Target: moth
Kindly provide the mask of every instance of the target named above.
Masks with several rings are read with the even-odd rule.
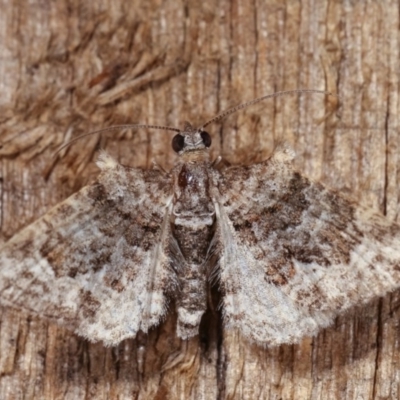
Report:
[[[208,155],[212,139],[203,127],[246,106],[281,93],[260,98],[222,113],[196,130],[187,122],[184,129],[157,127],[177,131],[171,147],[180,156],[170,173],[157,168],[148,170],[120,165],[103,151],[97,163],[101,172],[96,182],[80,190],[10,239],[0,251],[0,305],[23,309],[65,326],[91,341],[102,341],[111,347],[157,325],[166,314],[170,299],[176,304],[178,338],[187,339],[198,334],[199,324],[207,306],[206,296],[211,277],[215,277],[222,295],[224,327],[237,329],[250,341],[269,346],[298,342],[303,336],[310,336],[331,324],[336,316],[356,304],[364,303],[400,286],[400,227],[383,216],[363,207],[316,182],[312,182],[292,167],[293,153],[288,146],[279,146],[268,160],[253,165],[218,168]]]

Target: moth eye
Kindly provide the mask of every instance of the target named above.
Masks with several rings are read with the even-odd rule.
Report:
[[[184,147],[184,137],[180,134],[176,134],[172,140],[172,146],[173,150],[177,153],[181,151]]]
[[[208,132],[204,131],[203,130],[200,134],[204,144],[206,147],[210,147],[212,142],[211,136],[210,136]]]

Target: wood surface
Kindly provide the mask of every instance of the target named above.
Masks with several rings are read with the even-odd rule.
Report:
[[[173,133],[160,131],[121,131],[86,138],[53,157],[58,146],[82,133],[120,123],[153,123],[181,127],[186,119],[197,125],[230,106],[274,91],[307,88],[327,90],[337,93],[340,99],[318,95],[296,95],[270,100],[209,127],[213,140],[212,154],[236,164],[265,160],[279,141],[287,140],[297,152],[296,167],[305,174],[395,219],[399,216],[399,74],[400,68],[399,1],[270,0],[171,1],[103,0],[94,2],[34,0],[0,0],[0,159],[1,239],[5,240],[97,176],[96,151],[103,147],[123,164],[150,168],[153,160],[168,170],[176,159],[170,145]],[[400,297],[397,291],[338,318],[333,325],[314,338],[306,338],[299,344],[267,349],[248,344],[238,333],[222,329],[218,310],[210,311],[203,322],[200,335],[187,342],[177,339],[175,332],[176,316],[172,310],[165,321],[148,335],[125,341],[115,348],[106,348],[100,343],[92,344],[64,329],[23,313],[3,309],[0,315],[0,399],[396,399],[400,398]]]

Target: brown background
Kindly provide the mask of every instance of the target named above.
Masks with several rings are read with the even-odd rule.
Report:
[[[397,218],[399,190],[399,30],[400,5],[395,1],[275,1],[271,0],[169,1],[140,1],[108,0],[94,2],[34,0],[0,0],[0,148],[2,240],[7,239],[96,176],[95,152],[100,145],[125,164],[150,167],[152,159],[169,169],[176,158],[170,148],[171,133],[160,131],[117,132],[87,138],[53,158],[56,147],[81,133],[114,124],[143,122],[181,126],[185,119],[198,125],[225,108],[273,91],[301,88],[326,89],[340,94],[340,100],[319,95],[292,96],[267,101],[210,127],[213,138],[213,157],[221,155],[232,163],[249,163],[266,158],[279,140],[285,139],[297,150],[296,166],[310,177],[352,195],[392,219]],[[0,321],[0,399],[329,399],[400,399],[399,293],[394,293],[338,318],[333,326],[313,338],[306,338],[300,343],[267,350],[247,343],[236,333],[223,330],[212,315],[199,336],[186,343],[176,339],[174,313],[149,335],[122,342],[117,348],[105,348],[100,344],[91,344],[62,328],[16,312],[3,310]]]

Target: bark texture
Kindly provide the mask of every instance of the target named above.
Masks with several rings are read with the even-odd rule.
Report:
[[[400,149],[399,114],[399,26],[400,4],[396,1],[282,1],[269,0],[171,1],[103,0],[94,2],[33,0],[0,0],[0,100],[1,236],[5,240],[97,176],[94,160],[99,146],[106,149],[123,164],[150,167],[153,160],[168,170],[175,160],[170,144],[172,133],[158,131],[116,132],[87,138],[53,157],[56,147],[81,133],[115,124],[139,122],[180,126],[185,119],[197,126],[227,107],[274,91],[301,88],[325,89],[340,94],[340,99],[318,95],[293,96],[272,100],[234,115],[209,129],[213,139],[213,157],[221,155],[232,163],[249,163],[266,158],[279,140],[287,140],[297,150],[296,166],[308,176],[346,193],[395,220],[398,214]],[[338,318],[332,327],[297,344],[267,350],[247,343],[236,333],[223,330],[214,314],[207,317],[200,336],[186,342],[176,339],[176,317],[172,311],[165,322],[147,336],[125,341],[115,348],[105,348],[100,344],[91,344],[64,329],[22,313],[2,309],[0,316],[0,399],[370,399],[400,399],[400,352],[399,345],[400,297],[398,291]]]

